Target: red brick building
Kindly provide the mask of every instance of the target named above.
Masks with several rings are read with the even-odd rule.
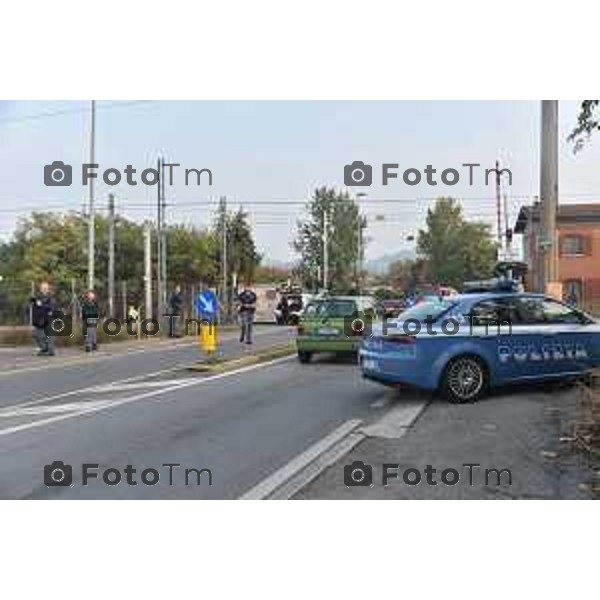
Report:
[[[576,300],[578,305],[594,313],[600,313],[600,204],[559,204],[557,216],[558,262],[558,276],[562,286],[564,299],[572,301]],[[532,206],[521,207],[514,229],[515,233],[522,234],[523,252],[523,260],[529,265],[529,273],[526,283],[529,290],[540,291],[540,278],[541,256],[539,250],[540,204],[536,203]]]

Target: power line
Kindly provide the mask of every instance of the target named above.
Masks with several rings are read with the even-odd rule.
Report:
[[[27,115],[12,117],[0,118],[0,124],[25,121],[33,121],[46,118],[50,118],[70,114],[82,114],[90,111],[85,105],[80,107],[75,107],[43,112]],[[117,108],[126,108],[143,104],[149,104],[156,101],[150,100],[135,100],[133,101],[118,101],[99,104],[96,108],[103,110]]]

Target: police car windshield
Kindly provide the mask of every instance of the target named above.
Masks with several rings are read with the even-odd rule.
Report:
[[[424,321],[428,318],[434,321],[440,316],[456,304],[456,302],[447,298],[438,298],[424,301],[423,301],[408,309],[401,313],[397,318],[404,321],[408,319],[415,319],[419,321]]]
[[[323,317],[342,318],[355,312],[356,308],[355,302],[351,300],[322,300],[324,301],[311,302],[306,309],[305,315],[311,317]]]

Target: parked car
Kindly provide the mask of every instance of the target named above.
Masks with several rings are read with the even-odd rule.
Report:
[[[405,300],[401,299],[387,299],[382,301],[382,305],[383,313],[387,318],[394,318],[398,316],[406,306]]]
[[[544,295],[496,290],[472,293],[427,300],[405,311],[396,320],[374,328],[372,335],[364,339],[359,354],[359,364],[364,377],[384,384],[396,386],[408,385],[428,390],[440,389],[449,401],[458,403],[478,400],[490,386],[549,379],[573,378],[600,364],[600,322],[590,316],[559,301]]]
[[[278,325],[297,325],[305,308],[312,296],[308,294],[294,293],[289,294],[282,294],[274,312],[275,319]],[[282,310],[281,302],[284,297],[287,301],[288,306],[286,319]]]
[[[346,353],[356,352],[364,335],[369,334],[373,323],[379,316],[375,299],[369,296],[331,296],[311,300],[306,307],[300,319],[297,330],[296,346],[299,360],[303,363],[309,363],[313,354],[323,352]]]

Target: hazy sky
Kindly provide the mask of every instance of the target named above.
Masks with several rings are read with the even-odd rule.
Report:
[[[292,202],[304,200],[317,185],[333,185],[343,188],[343,166],[357,159],[373,165],[374,181],[361,205],[369,219],[367,259],[412,247],[405,237],[416,232],[435,196],[452,195],[464,199],[466,214],[495,224],[494,185],[484,185],[483,168],[491,168],[497,157],[513,171],[513,186],[507,188],[512,222],[520,204],[528,202],[539,190],[539,102],[446,102],[286,101],[154,102],[98,102],[96,158],[101,170],[132,164],[138,171],[154,165],[159,155],[188,168],[210,168],[213,174],[213,186],[184,186],[180,175],[173,187],[167,186],[168,220],[202,224],[212,223],[215,208],[207,203],[224,194],[232,206],[244,205],[255,223],[258,246],[270,260],[291,260],[290,242],[303,206]],[[89,120],[86,102],[0,102],[0,236],[9,237],[18,218],[33,210],[79,210],[89,191],[81,186],[80,164],[87,161]],[[576,119],[577,103],[560,102],[560,200],[588,202],[600,200],[600,133],[585,150],[574,157],[565,139]],[[100,180],[97,185],[98,210],[105,211],[107,192],[115,192],[118,211],[137,220],[154,217],[155,187],[129,186],[123,181],[112,189]],[[408,186],[400,179],[381,186],[382,162],[399,163],[401,172],[409,167],[423,169],[430,163],[437,171],[438,186]],[[43,183],[43,165],[58,159],[75,166],[72,187],[46,187]],[[448,167],[460,170],[460,183],[449,187],[440,182],[440,172]],[[473,186],[468,185],[468,173],[461,163],[482,163]],[[272,199],[279,204],[255,204]]]

